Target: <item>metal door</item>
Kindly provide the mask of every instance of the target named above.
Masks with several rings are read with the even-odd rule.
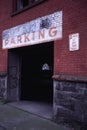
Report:
[[[19,68],[19,56],[15,51],[11,50],[9,50],[8,55],[8,99],[11,101],[18,101],[19,99],[19,77],[20,73]]]

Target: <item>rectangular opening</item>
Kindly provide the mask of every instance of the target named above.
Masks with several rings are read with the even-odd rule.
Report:
[[[53,43],[44,43],[46,44],[36,45],[32,46],[28,48],[29,47],[25,47],[21,53],[22,57],[21,78],[21,94],[20,96],[21,100],[26,100],[39,101],[53,103],[53,82],[52,78],[53,72]]]

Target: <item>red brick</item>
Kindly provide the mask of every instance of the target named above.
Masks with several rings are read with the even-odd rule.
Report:
[[[14,16],[11,16],[12,10],[12,0],[3,0],[4,1],[0,1],[0,72],[5,71],[7,71],[7,60],[8,62],[7,50],[2,50],[2,31],[10,28],[24,23],[35,19],[39,17],[46,16],[44,15],[50,14],[56,11],[63,11],[63,36],[62,40],[55,41],[54,44],[54,74],[63,74],[76,75],[87,76],[87,0],[60,0],[48,0],[40,4],[21,13]],[[69,34],[73,34],[74,33],[79,33],[80,37],[80,48],[78,51],[70,52],[69,49]]]

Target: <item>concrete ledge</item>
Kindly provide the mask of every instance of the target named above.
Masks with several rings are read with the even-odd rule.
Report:
[[[81,76],[67,75],[60,74],[58,75],[54,75],[52,76],[53,80],[67,81],[81,82],[87,82],[87,77],[85,76]]]

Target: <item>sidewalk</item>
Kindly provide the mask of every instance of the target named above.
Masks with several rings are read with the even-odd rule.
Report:
[[[17,108],[30,113],[34,114],[43,118],[45,118],[51,120],[52,120],[53,114],[53,104],[42,102],[38,101],[40,102],[36,101],[20,101],[16,102],[10,102],[9,105]]]
[[[55,123],[49,120],[47,120],[35,115],[28,112],[26,112],[22,110],[21,110],[9,105],[10,104],[3,104],[5,105],[0,105],[0,130],[69,130],[64,128],[60,126],[59,126]]]

